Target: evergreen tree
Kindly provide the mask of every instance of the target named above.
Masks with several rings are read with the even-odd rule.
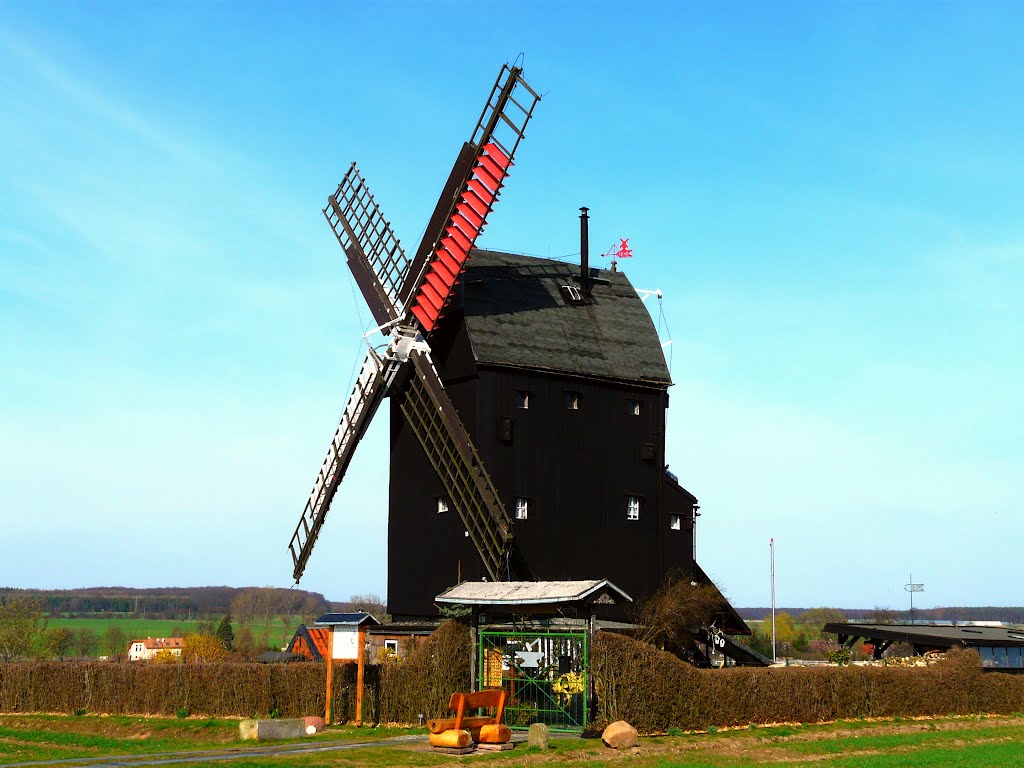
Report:
[[[231,615],[229,611],[223,618],[216,630],[216,635],[226,650],[232,650],[234,635],[231,624]]]

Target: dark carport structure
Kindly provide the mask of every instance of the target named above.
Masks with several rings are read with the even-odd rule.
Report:
[[[1007,627],[960,625],[918,625],[839,623],[828,623],[823,628],[824,632],[837,635],[838,642],[849,649],[862,639],[873,646],[873,657],[878,660],[893,643],[906,643],[912,646],[915,654],[921,655],[930,651],[945,651],[955,647],[970,648],[978,652],[986,669],[1010,672],[1024,672],[1024,630]]]

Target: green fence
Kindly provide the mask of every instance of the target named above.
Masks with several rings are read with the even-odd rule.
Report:
[[[478,685],[479,689],[501,687],[510,693],[505,711],[505,721],[511,728],[524,728],[535,722],[541,722],[556,730],[574,731],[583,729],[587,722],[587,703],[589,683],[588,645],[586,632],[559,632],[531,631],[511,632],[483,630],[478,633]]]

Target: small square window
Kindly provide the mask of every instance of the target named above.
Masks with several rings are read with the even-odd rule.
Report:
[[[449,506],[446,500],[442,497],[438,497],[436,500],[436,510],[437,514],[441,514],[449,512]]]
[[[516,519],[523,520],[528,519],[529,505],[529,499],[521,497],[515,497],[515,515]]]
[[[669,526],[671,530],[681,530],[681,523],[682,519],[680,515],[673,514],[669,516]]]
[[[640,517],[641,500],[639,496],[627,496],[626,512],[627,520],[634,521],[638,521]]]
[[[530,405],[530,392],[525,390],[518,390],[516,393],[516,407],[520,409],[529,409]]]
[[[398,646],[398,640],[392,639],[386,639],[384,642],[384,648],[389,651],[397,655],[399,649]]]
[[[641,405],[640,401],[636,400],[626,400],[626,406],[627,414],[635,416],[639,416],[641,411]]]
[[[565,391],[565,407],[569,410],[580,410],[582,397],[580,393],[575,391]]]

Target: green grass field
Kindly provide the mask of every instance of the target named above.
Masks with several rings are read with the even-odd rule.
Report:
[[[193,765],[221,765],[239,768],[347,768],[357,766],[430,766],[482,761],[510,766],[539,766],[553,764],[596,768],[619,765],[624,757],[632,768],[731,768],[778,763],[830,768],[983,768],[1024,765],[1024,717],[1007,718],[950,718],[920,721],[886,721],[762,727],[703,734],[643,737],[638,752],[626,755],[606,749],[598,739],[556,738],[545,754],[521,744],[509,752],[458,758],[430,753],[425,747],[425,732],[402,729],[338,727],[302,743],[314,746],[380,740],[399,735],[416,734],[412,741],[334,751],[257,758],[245,755],[224,763],[196,761]],[[254,745],[237,741],[238,720],[68,716],[0,715],[0,765],[33,761],[63,760],[68,767],[104,756],[118,756],[122,765],[158,753],[192,750],[197,752],[233,750]]]
[[[99,641],[98,645],[102,647],[102,639],[109,627],[116,626],[122,630],[129,639],[152,637],[167,637],[176,636],[175,631],[180,632],[180,636],[198,629],[200,621],[151,619],[113,618],[90,618],[49,618],[46,625],[51,628],[65,628],[73,632],[84,629],[92,633]],[[285,645],[291,638],[296,627],[302,620],[296,619],[286,622],[277,617],[270,625],[270,643],[278,647]],[[263,631],[263,624],[251,626],[255,634],[261,635]],[[237,622],[233,625],[236,633],[240,630]]]

